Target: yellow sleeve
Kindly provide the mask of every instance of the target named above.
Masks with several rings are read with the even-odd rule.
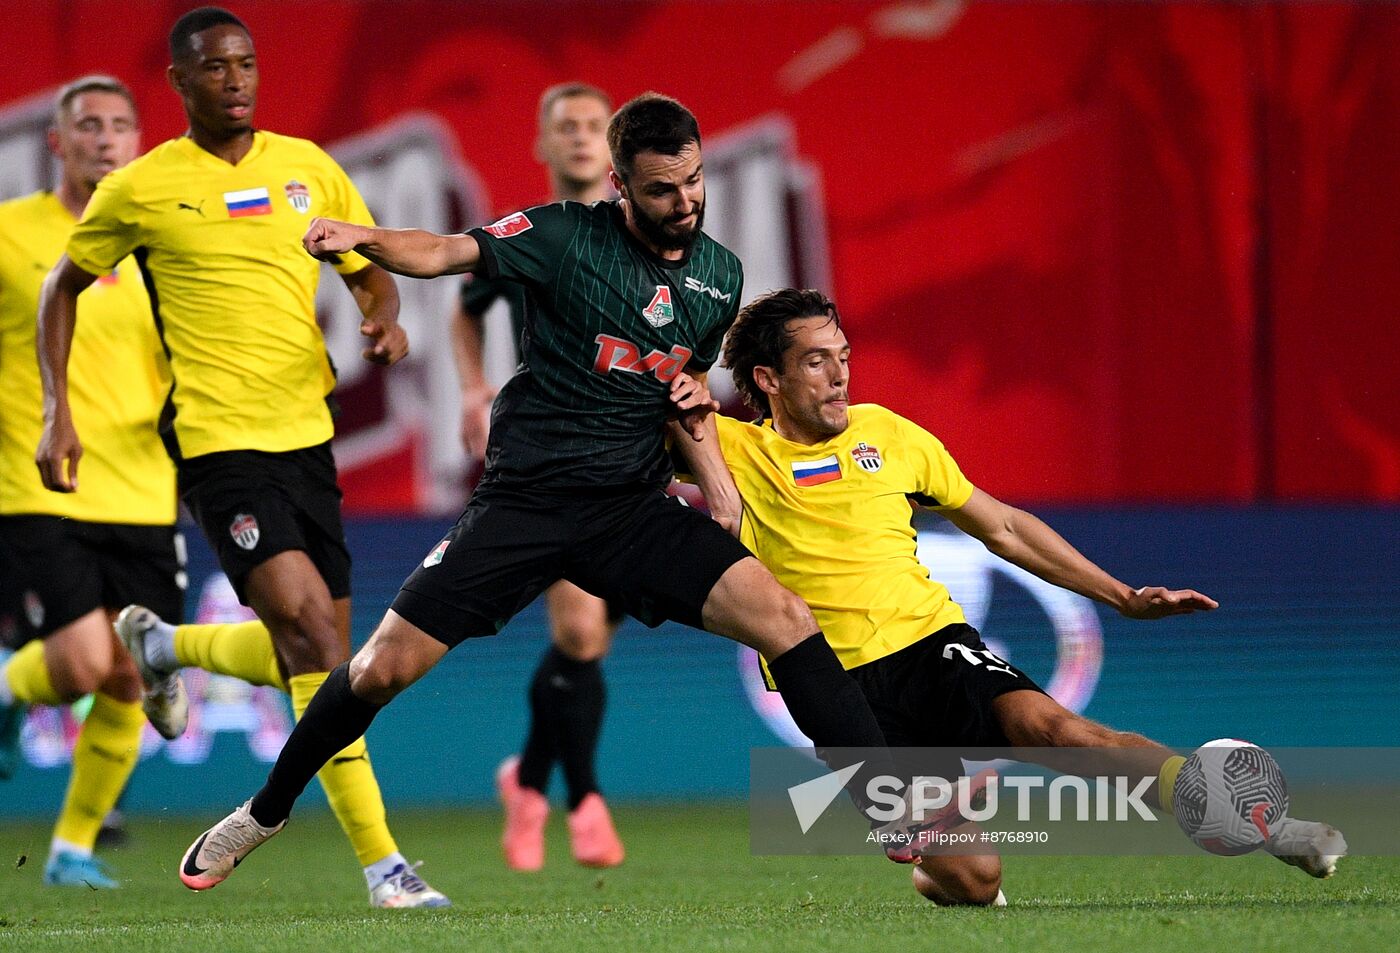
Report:
[[[110,274],[119,262],[133,251],[140,243],[139,212],[131,196],[130,180],[128,176],[110,173],[101,180],[86,208],[83,217],[70,236],[66,250],[68,257],[85,272],[100,276]]]
[[[325,160],[329,167],[330,193],[332,202],[327,216],[357,225],[375,226],[375,221],[355,184],[334,159],[326,155]],[[338,273],[344,275],[354,274],[370,264],[369,260],[352,251],[342,255],[339,263],[333,266]]]
[[[961,471],[957,463],[937,438],[921,427],[903,418],[897,418],[900,426],[900,440],[905,448],[905,455],[913,467],[916,490],[910,497],[921,506],[937,510],[948,510],[961,508],[972,495],[974,488]]]

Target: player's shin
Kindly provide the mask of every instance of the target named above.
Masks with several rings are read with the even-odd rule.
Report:
[[[138,760],[141,735],[145,720],[139,701],[124,702],[100,692],[93,695],[93,703],[79,733],[73,750],[72,771],[65,799],[54,832],[54,853],[68,852],[86,856],[91,854],[103,819],[116,803]]]
[[[385,807],[363,737],[358,737],[331,757],[318,774],[333,812],[350,841],[362,866],[368,866],[398,852],[387,824]],[[319,688],[331,678],[326,672],[293,676],[289,680],[294,714],[302,720]]]
[[[173,629],[173,653],[179,666],[191,666],[211,672],[232,676],[254,685],[270,686],[285,691],[289,690],[278,668],[276,653],[270,633],[260,620],[242,622],[181,625]]]
[[[264,827],[274,826],[286,820],[295,802],[312,778],[335,756],[363,736],[382,706],[361,699],[351,691],[348,672],[349,663],[343,663],[330,673],[310,701],[269,774],[266,784],[251,801],[250,812],[253,819]]]
[[[878,776],[898,777],[898,773],[874,714],[863,692],[842,666],[823,635],[817,632],[769,662],[768,669],[797,727],[813,742],[824,761],[835,771],[858,762],[864,762],[845,787],[858,807],[865,808],[868,803],[867,791],[870,780]]]

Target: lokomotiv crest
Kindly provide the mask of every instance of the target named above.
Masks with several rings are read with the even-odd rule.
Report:
[[[647,321],[655,328],[660,328],[674,321],[674,307],[671,295],[671,288],[666,285],[659,285],[650,303],[642,312]]]

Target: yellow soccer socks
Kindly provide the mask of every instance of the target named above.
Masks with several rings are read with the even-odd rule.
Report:
[[[1168,758],[1159,769],[1158,778],[1158,796],[1160,807],[1164,812],[1174,815],[1174,788],[1179,774],[1187,758],[1177,755]]]
[[[214,673],[232,676],[254,685],[274,687],[285,692],[287,688],[278,668],[276,652],[269,632],[261,621],[253,620],[248,622],[181,625],[174,628],[173,639],[174,660],[181,667],[195,667]]]
[[[116,803],[138,760],[141,736],[146,719],[139,701],[123,702],[100,692],[93,695],[93,704],[79,732],[73,752],[70,780],[54,833],[54,851],[64,850],[84,856],[90,856],[103,820]]]
[[[364,739],[360,737],[325,764],[318,775],[332,810],[349,838],[361,865],[367,867],[399,852],[387,825],[385,808],[377,781],[373,773]],[[310,673],[293,676],[288,680],[295,717],[299,720],[316,692],[330,673]]]
[[[44,642],[39,639],[34,639],[15,652],[0,674],[6,680],[9,692],[14,701],[32,704],[61,705],[65,703],[55,690],[50,677],[44,654]]]

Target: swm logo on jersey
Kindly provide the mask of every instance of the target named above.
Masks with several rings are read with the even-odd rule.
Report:
[[[251,550],[255,548],[260,538],[260,531],[256,518],[250,514],[241,513],[235,516],[229,527],[230,535],[238,546],[245,550]]]
[[[707,285],[691,276],[684,279],[684,285],[687,290],[694,291],[709,295],[713,299],[727,303],[731,301],[732,294],[728,292],[722,292],[717,288]]]
[[[660,328],[672,322],[675,316],[670,287],[665,285],[656,286],[656,291],[649,305],[643,309],[642,314],[653,327]]]
[[[679,374],[694,353],[683,346],[675,345],[668,354],[654,349],[645,356],[641,355],[639,347],[631,342],[605,334],[600,334],[595,338],[598,348],[593,368],[596,373],[606,374],[615,369],[638,374],[653,373],[662,383],[668,383]]]
[[[878,472],[882,467],[883,462],[878,448],[873,447],[864,442],[861,442],[850,452],[857,464],[864,470],[871,473]]]

